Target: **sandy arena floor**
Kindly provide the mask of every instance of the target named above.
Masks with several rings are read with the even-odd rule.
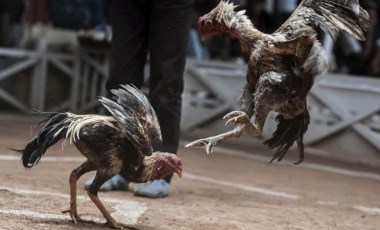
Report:
[[[269,165],[260,158],[250,155],[230,156],[238,153],[224,149],[208,156],[199,149],[194,150],[180,149],[180,154],[184,162],[184,177],[180,179],[176,177],[172,184],[170,196],[163,199],[151,199],[136,197],[130,192],[114,192],[100,193],[100,197],[118,221],[133,224],[140,229],[185,230],[200,230],[204,229],[229,230],[237,229],[282,230],[330,230],[359,230],[380,229],[380,175],[371,174],[320,166],[308,163],[296,167],[289,163],[276,163]],[[69,207],[69,195],[68,175],[83,159],[76,149],[69,147],[63,152],[60,145],[50,149],[39,165],[30,170],[23,169],[19,156],[6,149],[22,147],[30,136],[30,122],[10,122],[0,121],[0,229],[36,229],[40,230],[57,229],[105,229],[101,224],[72,224],[68,215],[59,212]],[[86,195],[82,185],[90,174],[80,179],[78,186],[78,199],[79,213],[86,218],[102,224],[103,220],[100,213]]]

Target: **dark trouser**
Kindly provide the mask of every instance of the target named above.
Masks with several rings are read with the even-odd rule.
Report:
[[[107,89],[117,88],[121,84],[132,84],[141,89],[144,79],[144,65],[149,51],[150,57],[149,99],[157,114],[162,131],[163,139],[163,144],[157,148],[160,151],[176,153],[179,141],[179,135],[181,112],[181,95],[183,91],[183,78],[189,34],[190,18],[192,10],[192,0],[113,0],[112,7],[112,17],[113,35],[111,49],[111,62],[110,77],[107,83]],[[170,182],[171,176],[165,179]]]

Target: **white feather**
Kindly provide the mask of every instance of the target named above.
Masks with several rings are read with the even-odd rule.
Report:
[[[68,117],[65,122],[64,126],[62,126],[58,129],[59,125],[51,130],[55,132],[54,135],[55,136],[59,135],[63,130],[67,128],[66,134],[65,135],[65,139],[71,144],[79,140],[80,138],[80,132],[83,127],[93,124],[97,123],[101,123],[107,125],[116,129],[116,128],[110,121],[111,118],[109,117],[97,115],[77,115],[70,113],[68,113]],[[65,140],[62,147],[66,146],[67,142]]]

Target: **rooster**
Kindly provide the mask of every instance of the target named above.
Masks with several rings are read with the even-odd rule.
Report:
[[[299,159],[295,164],[302,163],[304,156],[303,135],[307,131],[310,120],[306,99],[317,75],[323,74],[328,68],[321,45],[317,38],[317,28],[321,28],[336,39],[340,32],[345,31],[360,40],[365,40],[364,32],[369,27],[369,17],[367,12],[359,5],[358,0],[303,0],[295,11],[285,23],[272,34],[265,34],[256,29],[246,15],[244,10],[235,11],[236,6],[226,1],[222,0],[217,7],[207,14],[199,18],[198,24],[202,40],[214,35],[225,33],[239,39],[242,50],[249,58],[246,82],[240,101],[240,111],[233,111],[225,116],[226,124],[237,125],[234,130],[215,136],[195,141],[185,147],[206,146],[206,152],[211,153],[218,142],[234,137],[240,137],[245,131],[256,136],[260,136],[269,112],[274,111],[278,113],[276,118],[277,128],[272,137],[264,142],[268,147],[276,150],[270,162],[276,159],[281,161],[290,147],[296,142],[298,146]],[[250,117],[254,117],[252,123]]]
[[[90,115],[77,115],[67,112],[53,113],[38,125],[44,125],[39,132],[26,146],[23,150],[16,150],[22,153],[22,162],[25,168],[31,168],[37,164],[48,148],[62,139],[74,144],[81,153],[87,160],[71,172],[69,180],[70,186],[70,208],[62,213],[69,213],[74,223],[85,221],[78,216],[76,202],[76,185],[79,178],[84,174],[91,171],[96,171],[96,176],[88,190],[88,194],[107,221],[106,225],[113,228],[131,227],[126,225],[116,222],[99,199],[97,193],[103,183],[118,173],[122,175],[129,181],[140,183],[163,178],[170,174],[175,173],[181,176],[182,172],[182,163],[180,158],[173,154],[153,151],[153,147],[163,142],[159,122],[153,109],[145,96],[137,89],[126,84],[119,89],[112,90],[113,100],[101,97],[99,100],[112,116]]]

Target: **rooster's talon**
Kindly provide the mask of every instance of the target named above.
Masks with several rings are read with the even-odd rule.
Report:
[[[207,144],[202,138],[201,140],[197,140],[186,145],[185,148],[195,147],[200,146],[207,145]]]
[[[240,116],[240,115],[244,115],[245,113],[241,111],[233,111],[227,114],[223,117],[224,120],[229,119],[233,117]]]
[[[62,211],[60,211],[64,214],[65,214],[69,213],[72,220],[74,224],[77,224],[79,222],[90,222],[83,219],[80,217],[79,216],[77,213],[77,211],[74,211],[70,209]]]
[[[185,148],[196,147],[205,146],[206,148],[206,152],[207,154],[211,154],[214,150],[215,145],[219,142],[211,139],[199,139],[201,140],[197,140],[186,145]]]
[[[250,122],[250,121],[246,114],[243,114],[236,116],[230,119],[226,122],[226,125],[230,124],[235,125],[239,123],[245,124]]]

